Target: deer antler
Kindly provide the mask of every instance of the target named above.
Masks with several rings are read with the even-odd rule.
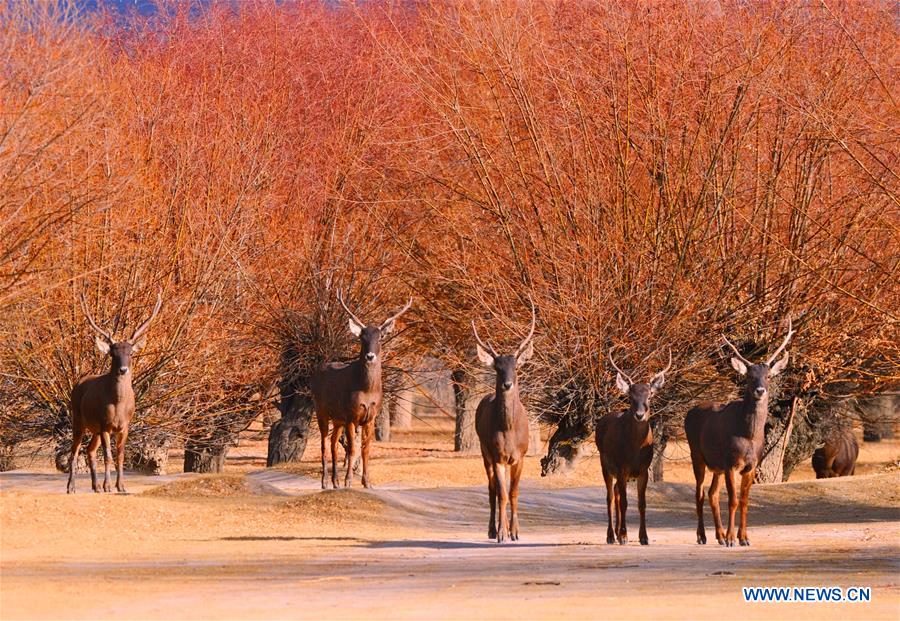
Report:
[[[406,304],[402,309],[386,320],[381,324],[380,328],[383,330],[389,324],[397,319],[407,311],[411,306],[413,300],[410,297]]]
[[[515,356],[517,358],[524,351],[534,334],[536,325],[536,314],[534,302],[529,294],[529,299],[532,317],[530,330],[528,334],[517,349]]]
[[[112,336],[97,325],[93,319],[89,311],[83,290],[80,297],[83,311],[87,319],[90,326],[110,344],[114,343]]]
[[[722,337],[727,345],[732,349],[736,357],[743,362],[746,366],[752,366],[753,363],[749,361],[741,355],[737,349],[723,334]]]
[[[493,348],[493,347],[486,343],[479,337],[475,324],[474,320],[472,320],[471,323],[474,335],[478,344],[484,349],[491,354],[492,357],[496,358],[499,356]]]
[[[345,311],[360,327],[364,327],[368,325],[363,322],[349,309],[345,303],[343,298],[342,291],[338,290],[336,297]]]
[[[608,355],[609,360],[615,370],[623,376],[630,384],[634,383],[630,376],[624,372],[616,365],[612,356],[612,351],[617,348],[614,347],[609,350]]]
[[[142,336],[158,313],[162,305],[161,290],[157,295],[156,303],[150,317],[137,327],[128,341],[133,344]]]
[[[654,375],[651,379],[649,383],[651,384],[658,378],[664,376],[667,371],[671,368],[672,364],[672,357],[671,346],[669,346],[669,354],[668,352],[669,360],[667,366],[661,371]]]
[[[785,338],[779,347],[772,356],[767,359],[765,364],[770,367],[772,363],[784,349],[787,345],[793,335],[792,322],[790,315],[788,315],[788,332]]]

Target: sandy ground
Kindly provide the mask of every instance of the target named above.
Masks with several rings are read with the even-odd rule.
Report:
[[[90,494],[87,474],[78,476],[78,495],[65,496],[65,477],[38,463],[27,469],[0,474],[0,616],[4,618],[152,619],[385,618],[569,618],[900,619],[900,475],[892,465],[900,455],[900,442],[863,446],[858,477],[815,482],[807,465],[788,484],[755,486],[750,499],[750,549],[696,545],[692,487],[682,444],[670,446],[665,483],[651,484],[648,500],[649,546],[638,546],[636,501],[630,488],[630,545],[605,545],[605,493],[598,485],[598,459],[589,455],[571,475],[540,479],[538,457],[529,458],[521,496],[522,539],[500,547],[486,538],[488,507],[481,459],[451,453],[447,421],[425,420],[376,449],[372,467],[376,490],[318,491],[318,441],[311,442],[305,463],[269,470],[260,467],[265,451],[260,441],[248,441],[232,451],[226,475],[128,476],[129,495]],[[743,603],[742,586],[866,586],[872,589],[871,603],[791,604]]]

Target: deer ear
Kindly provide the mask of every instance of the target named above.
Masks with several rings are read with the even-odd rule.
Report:
[[[380,331],[383,337],[391,332],[392,332],[395,326],[395,320],[389,320],[384,324],[380,327]]]
[[[108,355],[110,350],[110,345],[104,338],[97,336],[95,338],[95,345],[98,350],[104,355]]]
[[[484,365],[490,367],[494,366],[494,359],[492,355],[484,349],[478,344],[476,344],[476,350],[477,356],[480,362]]]
[[[780,373],[786,368],[789,358],[789,353],[785,352],[784,356],[778,361],[774,364],[769,373],[770,377],[774,377]]]
[[[136,341],[136,342],[132,344],[132,353],[136,353],[143,348],[146,344],[146,337],[143,336]]]
[[[664,375],[660,375],[660,376],[654,379],[650,384],[651,392],[654,393],[660,389],[661,389],[664,384]]]
[[[349,329],[355,336],[360,337],[363,327],[351,318],[348,320],[349,324]]]
[[[747,367],[741,360],[736,357],[732,357],[730,360],[732,366],[738,373],[742,375],[746,375],[747,371]]]
[[[628,395],[630,391],[630,385],[628,381],[622,376],[622,374],[617,372],[616,381],[616,385],[623,394]]]
[[[534,353],[533,341],[530,341],[526,348],[517,358],[517,364],[520,364],[526,361],[532,357]]]

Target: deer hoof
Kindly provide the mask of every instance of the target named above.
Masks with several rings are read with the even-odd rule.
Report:
[[[649,545],[649,541],[647,536],[643,536],[639,538],[639,541],[641,545]]]
[[[745,538],[744,539],[740,539],[740,545],[743,546],[750,546],[750,542],[749,539]]]
[[[496,539],[498,544],[502,544],[506,542],[507,538],[507,537],[506,533],[502,530],[500,530],[497,535]]]
[[[704,545],[707,543],[707,539],[705,535],[706,534],[698,534],[697,537],[697,544],[700,545]]]
[[[627,535],[620,535],[618,539],[618,543],[621,545],[625,545],[628,543],[628,539]]]
[[[608,533],[607,536],[606,543],[609,544],[615,544],[616,542],[615,537],[610,533]]]

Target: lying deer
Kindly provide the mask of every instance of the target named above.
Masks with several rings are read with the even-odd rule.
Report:
[[[650,424],[650,399],[664,384],[666,372],[671,368],[672,360],[670,348],[668,366],[652,377],[649,383],[636,383],[616,366],[610,349],[609,359],[616,372],[616,386],[629,400],[629,410],[616,414],[608,414],[598,421],[595,432],[596,445],[600,454],[602,471],[607,490],[607,505],[608,519],[607,544],[626,544],[628,540],[626,522],[627,499],[626,492],[628,479],[637,479],[638,505],[640,519],[639,540],[641,545],[648,545],[645,516],[646,506],[646,490],[649,476],[648,471],[653,457],[653,436]],[[613,522],[615,514],[615,528]]]
[[[347,466],[344,485],[349,488],[352,484],[356,429],[361,428],[362,483],[365,488],[371,487],[368,466],[370,445],[374,436],[375,420],[382,407],[382,382],[381,339],[393,330],[396,320],[410,308],[412,299],[398,312],[379,325],[366,325],[353,314],[345,304],[342,295],[338,292],[337,299],[348,315],[350,331],[360,339],[360,351],[357,359],[349,363],[339,362],[324,363],[313,373],[310,382],[321,439],[322,489],[326,489],[326,460],[325,443],[331,421],[332,425],[331,439],[332,483],[333,488],[338,488],[337,471],[337,445],[341,430],[346,430],[347,448]]]
[[[812,457],[812,466],[816,474],[816,479],[846,476],[852,476],[855,472],[855,467],[859,452],[859,446],[855,435],[851,428],[844,428],[834,432],[828,436],[823,446],[815,450]]]
[[[518,510],[518,488],[529,443],[529,429],[527,412],[520,401],[516,369],[517,365],[529,359],[533,354],[533,337],[536,323],[535,308],[531,302],[532,318],[530,331],[513,355],[499,355],[491,346],[480,339],[473,320],[472,326],[476,342],[477,355],[482,364],[495,370],[496,374],[495,391],[482,399],[477,407],[475,424],[488,481],[490,504],[489,538],[496,538],[498,543],[503,543],[508,536],[513,541],[518,540],[519,531]],[[500,500],[499,522],[496,515],[497,496]],[[511,523],[507,515],[507,502],[511,507]]]
[[[706,538],[703,517],[703,485],[707,467],[713,473],[709,491],[709,502],[715,525],[717,542],[731,548],[735,542],[734,523],[738,500],[733,478],[735,471],[741,474],[740,501],[740,525],[737,536],[742,546],[750,545],[746,524],[750,489],[763,451],[765,425],[768,414],[769,380],[783,371],[787,365],[789,356],[788,351],[779,361],[774,361],[785,348],[793,335],[792,323],[788,317],[788,332],[780,346],[764,363],[754,364],[744,358],[730,341],[724,339],[735,355],[730,361],[733,368],[746,378],[744,394],[741,399],[727,403],[705,403],[692,408],[686,415],[684,426],[689,445],[696,486],[697,544],[706,544]],[[727,533],[723,531],[719,505],[719,490],[724,473],[729,502],[729,523]]]
[[[99,328],[90,313],[83,292],[81,298],[83,311],[90,326],[96,332],[95,345],[102,354],[111,356],[110,370],[105,374],[85,377],[76,384],[70,398],[73,439],[69,460],[69,472],[67,493],[75,493],[75,460],[85,433],[89,431],[92,435],[87,451],[93,491],[100,492],[96,474],[96,450],[102,439],[104,454],[105,472],[102,490],[110,492],[110,462],[111,458],[110,433],[116,433],[117,469],[116,489],[121,493],[126,493],[123,477],[124,451],[129,425],[135,410],[135,398],[132,386],[131,357],[145,345],[145,332],[161,308],[162,300],[158,293],[156,304],[149,318],[137,327],[128,340],[115,342],[111,334]]]

